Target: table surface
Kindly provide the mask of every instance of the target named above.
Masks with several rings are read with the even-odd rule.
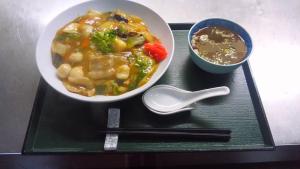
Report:
[[[151,8],[162,16],[168,23],[185,23],[194,22],[215,17],[228,19],[238,23],[244,27],[252,37],[254,47],[251,55],[250,62],[255,80],[265,109],[266,114],[276,146],[295,145],[300,145],[300,103],[300,80],[299,76],[300,68],[298,65],[300,61],[300,57],[295,54],[299,51],[300,37],[300,13],[298,10],[300,7],[300,1],[295,0],[283,1],[259,0],[243,0],[239,1],[229,0],[225,1],[221,0],[191,0],[187,1],[181,0],[172,1],[146,0],[139,0],[139,2]],[[25,0],[21,1],[13,0],[2,0],[0,3],[0,44],[0,105],[1,109],[0,114],[0,153],[8,153],[17,154],[21,153],[22,148],[37,88],[40,76],[35,61],[35,48],[37,40],[40,34],[51,19],[64,10],[81,2],[80,0],[68,0],[64,1],[54,0],[41,1],[35,0]]]

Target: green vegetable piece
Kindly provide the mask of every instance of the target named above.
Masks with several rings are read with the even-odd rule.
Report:
[[[105,87],[107,86],[103,85],[98,85],[100,86],[96,86],[95,90],[96,88],[96,95],[103,95],[101,94],[105,93]]]
[[[119,89],[118,91],[119,86],[115,80],[110,80],[106,82],[105,85],[105,91],[104,89],[105,94],[113,93],[111,94],[115,95],[119,95],[120,93]]]
[[[114,51],[113,45],[112,45],[114,40],[116,37],[116,31],[114,30],[106,30],[108,31],[103,31],[99,32],[99,31],[94,33],[91,40],[92,40],[93,44],[94,43],[98,50],[102,51],[104,53],[109,53]]]
[[[146,56],[140,52],[136,52],[135,55],[135,60],[134,64],[137,69],[138,69],[138,73],[137,75],[132,77],[131,82],[129,85],[129,90],[135,89],[138,85],[141,80],[149,73],[150,73],[152,67],[154,63],[154,61],[150,58],[147,56]]]
[[[136,59],[135,66],[139,68],[139,70],[145,74],[149,73],[153,64],[153,60],[147,56],[140,54],[142,55],[138,55]]]
[[[64,34],[60,34],[56,36],[55,40],[59,41],[63,41],[67,40],[67,38],[71,39],[72,40],[76,40],[80,39],[80,34],[78,33],[62,33]]]
[[[117,30],[117,35],[122,38],[126,38],[128,34],[128,30],[126,29],[125,28],[121,23]]]
[[[135,46],[144,44],[145,40],[145,37],[141,34],[136,35],[138,36],[129,37],[127,40],[127,46],[129,49],[135,47]]]
[[[115,82],[113,82],[112,85],[112,90],[114,95],[119,95],[120,93],[119,89],[118,91],[119,87],[118,84]]]

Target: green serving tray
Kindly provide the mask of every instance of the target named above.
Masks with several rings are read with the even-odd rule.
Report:
[[[204,100],[195,104],[197,108],[189,113],[185,113],[164,117],[151,113],[146,109],[141,100],[141,95],[119,102],[108,104],[93,104],[74,100],[60,94],[53,89],[42,79],[41,79],[34,105],[26,138],[23,149],[23,153],[81,153],[104,152],[104,137],[98,134],[98,131],[106,127],[107,113],[107,108],[120,108],[121,112],[121,122],[120,126],[123,128],[129,127],[188,128],[227,128],[232,130],[232,139],[228,142],[216,142],[194,141],[181,140],[180,138],[172,140],[166,140],[158,138],[146,139],[120,136],[117,152],[179,152],[202,151],[233,151],[256,150],[273,150],[274,144],[259,96],[257,91],[247,62],[241,67],[232,73],[224,75],[216,75],[207,73],[198,68],[190,59],[187,41],[188,30],[192,24],[171,24],[175,38],[175,51],[174,58],[168,70],[157,84],[167,84],[191,91],[226,85],[231,89],[230,95],[221,97]]]

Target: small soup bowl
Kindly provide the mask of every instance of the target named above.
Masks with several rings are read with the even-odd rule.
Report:
[[[231,21],[223,19],[215,18],[211,18],[213,19],[208,19],[194,24],[191,28],[188,34],[188,42],[191,55],[190,54],[191,58],[196,65],[202,69],[207,72],[218,74],[223,74],[231,72],[236,69],[241,65],[248,60],[249,57],[252,50],[252,41],[250,36],[244,28],[237,24]],[[212,26],[217,26],[226,28],[235,33],[239,35],[244,41],[247,48],[246,55],[245,55],[243,60],[237,63],[233,64],[224,65],[212,63],[212,62],[205,60],[201,54],[198,54],[193,50],[191,42],[193,34],[199,30],[200,29],[202,29],[206,27],[214,27]]]

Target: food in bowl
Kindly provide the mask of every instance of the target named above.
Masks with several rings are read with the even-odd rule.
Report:
[[[239,67],[245,62],[249,59],[252,49],[252,41],[250,36],[246,30],[238,24],[231,21],[219,18],[213,18],[200,21],[194,24],[189,31],[188,36],[188,43],[190,52],[190,56],[192,60],[198,67],[207,72],[217,74],[222,74],[229,73],[233,71]],[[221,46],[222,44],[217,44],[226,38],[229,42],[228,37],[230,40],[230,36],[237,38],[242,41],[239,41],[244,43],[245,47],[239,47],[235,48],[232,44],[227,47]],[[208,43],[205,45],[211,45],[210,48],[216,47],[216,49],[212,50],[208,48],[210,53],[208,53],[206,48],[202,51],[198,50],[196,44],[197,40],[201,44]],[[220,34],[213,37],[209,37],[204,34],[205,29],[211,28],[211,31],[216,27],[222,29],[219,31],[209,32],[207,33],[214,34]],[[238,52],[242,52],[238,54],[243,57],[235,56]],[[201,35],[197,37],[198,33],[203,35],[205,35],[201,37]],[[225,58],[229,56],[229,61]],[[233,38],[233,43],[237,43],[234,40]],[[243,50],[237,51],[238,48]],[[223,54],[224,57],[220,58]],[[192,40],[194,35],[194,41]],[[228,42],[222,42],[227,44]],[[244,50],[245,49],[244,56],[243,54]]]
[[[213,26],[209,27],[205,27],[200,29],[192,35],[192,39],[191,42],[194,52],[200,56],[204,59],[215,64],[226,65],[238,63],[242,61],[245,57],[247,52],[247,47],[243,39],[236,33],[226,28],[219,26]]]
[[[86,96],[104,95],[109,96],[114,96],[122,94],[142,86],[147,83],[156,70],[160,62],[167,57],[167,51],[158,38],[150,32],[147,26],[141,18],[137,16],[131,15],[120,10],[105,12],[101,12],[94,10],[90,10],[84,15],[77,18],[58,30],[52,44],[52,58],[54,66],[57,68],[57,76],[62,82],[66,89],[71,92]]]

